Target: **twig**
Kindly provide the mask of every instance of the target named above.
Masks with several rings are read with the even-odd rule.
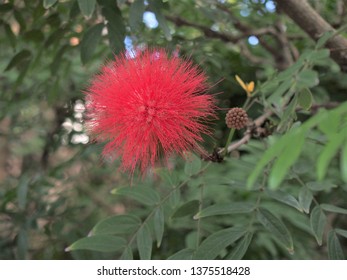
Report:
[[[189,21],[177,16],[175,16],[165,15],[166,19],[172,22],[177,26],[187,26],[192,27],[198,29],[204,33],[207,37],[220,39],[225,42],[229,42],[236,43],[242,38],[238,37],[235,37],[229,34],[219,32],[211,30],[211,29],[203,25]]]

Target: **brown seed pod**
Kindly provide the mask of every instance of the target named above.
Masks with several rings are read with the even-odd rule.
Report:
[[[236,107],[231,109],[230,109],[227,114],[225,119],[226,121],[227,126],[230,128],[239,129],[237,130],[244,128],[248,123],[248,117],[247,113],[244,109]]]

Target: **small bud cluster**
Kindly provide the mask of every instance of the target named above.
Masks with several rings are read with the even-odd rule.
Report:
[[[248,121],[248,116],[245,110],[241,108],[236,107],[229,110],[227,114],[225,119],[226,121],[226,123],[229,128],[238,129],[238,130],[243,128],[247,125]]]

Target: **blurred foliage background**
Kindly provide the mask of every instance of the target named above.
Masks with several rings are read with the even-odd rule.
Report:
[[[312,40],[269,0],[207,0],[203,1],[137,0],[1,0],[0,8],[0,259],[95,259],[142,258],[165,259],[169,258],[276,259],[344,259],[346,254],[347,221],[347,141],[346,102],[347,76],[329,56],[330,51],[323,46],[331,35],[326,34],[318,44]],[[256,81],[255,96],[248,112],[252,120],[270,111],[262,127],[265,133],[234,150],[222,163],[206,162],[196,157],[187,162],[173,158],[171,172],[159,167],[143,181],[135,177],[131,190],[129,176],[118,171],[118,162],[105,162],[100,157],[102,144],[91,143],[83,128],[83,92],[92,76],[106,60],[123,51],[152,46],[161,46],[189,57],[209,75],[212,92],[218,93],[220,120],[213,123],[214,137],[206,139],[206,149],[212,152],[215,147],[223,147],[229,132],[223,120],[228,108],[243,105],[247,95],[234,78],[238,74],[245,82]],[[344,36],[346,1],[309,1],[319,13]],[[236,140],[245,136],[242,130],[235,135]]]

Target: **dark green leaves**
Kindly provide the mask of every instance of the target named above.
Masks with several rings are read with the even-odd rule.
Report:
[[[24,49],[16,54],[11,60],[5,69],[5,71],[11,70],[13,67],[18,66],[20,67],[22,65],[28,63],[30,59],[32,54],[31,53],[29,50]]]
[[[172,38],[171,33],[166,20],[163,14],[162,15],[163,4],[161,0],[150,0],[149,3],[150,7],[155,14],[160,27],[162,29],[167,40],[171,40]]]
[[[58,0],[44,0],[43,3],[44,8],[48,9],[49,8],[54,5],[57,1]]]
[[[27,198],[27,194],[28,190],[29,180],[28,176],[24,174],[21,178],[18,185],[17,189],[17,193],[18,205],[19,209],[24,210],[26,206]]]
[[[83,238],[75,242],[67,248],[66,247],[66,251],[81,250],[81,249],[98,251],[103,252],[113,252],[118,251],[122,249],[126,246],[126,240],[123,238],[115,236],[107,235],[97,235],[89,237]]]
[[[299,203],[304,212],[308,214],[310,211],[310,206],[312,202],[313,198],[312,192],[306,187],[302,187],[300,190],[298,200],[299,198]]]
[[[216,258],[220,253],[223,249],[230,245],[247,233],[246,228],[242,227],[231,227],[233,228],[228,228],[214,233],[206,238],[197,249],[193,259],[206,260],[212,260]]]
[[[107,218],[102,220],[96,224],[92,230],[92,235],[109,234],[109,235],[114,234],[129,234],[133,232],[141,225],[141,221],[138,217],[129,215],[119,215],[110,217]]]
[[[3,23],[3,25],[7,38],[13,49],[15,49],[16,45],[16,37],[11,28],[9,24],[5,23]]]
[[[149,260],[151,259],[152,249],[152,244],[153,242],[151,234],[147,224],[144,224],[139,230],[137,233],[137,246],[139,251],[140,259],[143,260]]]
[[[259,207],[257,211],[257,218],[260,223],[277,239],[285,246],[290,253],[293,253],[294,250],[293,245],[293,241],[290,233],[287,228],[283,223],[281,220],[280,220],[269,211],[267,209]]]
[[[320,206],[315,206],[317,207],[314,207],[311,213],[310,218],[311,228],[313,232],[318,244],[321,245],[322,245],[322,241],[324,230],[326,223],[326,216]]]
[[[189,248],[185,248],[177,252],[168,258],[168,260],[191,260],[193,258],[194,250]]]
[[[239,241],[238,241],[236,246],[232,249],[232,252],[228,255],[226,259],[233,260],[241,260],[244,256],[252,240],[253,234],[252,232],[247,232],[245,236]]]
[[[129,23],[132,30],[136,30],[142,21],[143,19],[143,14],[145,10],[145,4],[143,0],[135,0],[132,4],[130,8],[129,15]]]
[[[301,107],[306,110],[309,110],[311,108],[313,101],[312,93],[311,92],[308,88],[303,88],[298,94],[298,102]]]
[[[3,3],[5,4],[0,4],[0,13],[5,13],[11,11],[12,11],[13,7],[13,4],[9,3]],[[54,0],[56,1],[58,0]]]
[[[329,231],[327,240],[328,250],[329,259],[334,260],[345,260],[345,258],[342,247],[336,234],[334,230],[330,230],[332,231]]]
[[[340,158],[340,164],[341,176],[344,182],[347,183],[347,142],[346,140],[342,148]]]
[[[197,213],[198,211],[199,205],[199,201],[197,200],[193,200],[184,204],[180,207],[173,213],[172,218],[176,218],[183,217],[189,215],[193,215]]]
[[[340,235],[344,237],[345,238],[347,238],[347,230],[339,229],[335,229],[335,232]]]
[[[334,205],[328,204],[321,204],[320,206],[324,211],[328,211],[329,212],[343,214],[347,215],[347,209],[342,208]]]
[[[124,49],[125,27],[123,21],[121,13],[115,1],[100,1],[102,6],[102,13],[107,21],[108,37],[111,49],[116,54],[120,52]]]
[[[250,203],[244,202],[231,202],[229,203],[212,205],[203,209],[202,210],[201,212],[197,213],[195,217],[196,219],[201,218],[218,215],[238,214],[245,213],[249,213],[253,211],[254,209],[254,205]]]
[[[78,0],[78,3],[81,11],[84,16],[89,17],[92,15],[95,8],[96,0]]]
[[[347,129],[343,129],[341,132],[331,135],[330,140],[325,146],[322,151],[319,157],[318,156],[317,167],[317,176],[319,180],[323,179],[327,171],[329,165],[332,159],[335,155],[346,137]]]
[[[157,247],[160,247],[162,240],[164,232],[164,221],[165,223],[164,216],[164,212],[162,207],[159,207],[155,210],[154,215],[153,221],[154,223],[154,231],[157,242]]]
[[[154,205],[158,203],[160,201],[160,197],[158,193],[151,188],[144,186],[140,186],[142,187],[131,188],[129,187],[119,188],[112,190],[111,194],[126,196],[146,205]]]
[[[96,25],[95,25],[88,29],[84,35],[82,39],[81,46],[81,59],[83,64],[84,64],[89,61],[93,54],[101,38],[102,30],[105,24],[101,23]]]
[[[296,198],[290,194],[286,193],[282,191],[278,190],[279,191],[266,191],[267,194],[271,197],[278,201],[295,208],[301,212],[302,212],[302,208]]]

